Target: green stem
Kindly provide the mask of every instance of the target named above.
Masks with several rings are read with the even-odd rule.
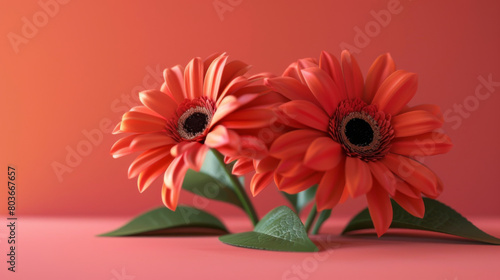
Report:
[[[316,205],[315,203],[309,213],[308,217],[305,224],[305,229],[308,234],[310,230],[315,218],[317,214],[317,210]]]
[[[230,181],[232,188],[235,192],[243,207],[245,212],[249,217],[254,226],[258,223],[259,220],[255,210],[249,198],[246,193],[244,188],[241,184],[237,177],[228,170],[227,166],[224,161],[224,157],[221,153],[214,149],[212,149],[213,152]]]
[[[315,235],[318,234],[319,231],[323,223],[330,217],[332,209],[322,210],[317,220],[311,233],[311,234]]]

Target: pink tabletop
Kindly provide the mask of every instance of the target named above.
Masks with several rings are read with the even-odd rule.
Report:
[[[410,231],[393,231],[379,239],[372,233],[359,234],[355,236],[342,237],[338,235],[348,219],[329,220],[320,234],[312,238],[322,250],[316,253],[285,253],[239,248],[223,244],[215,237],[96,237],[96,235],[116,228],[126,222],[126,218],[101,219],[91,218],[46,218],[22,217],[18,222],[18,243],[16,273],[7,271],[5,240],[1,240],[0,252],[2,257],[0,279],[76,279],[137,280],[170,279],[287,279],[294,280],[317,279],[429,279],[452,280],[475,279],[500,279],[500,247],[475,243],[441,235]],[[470,220],[492,235],[500,236],[500,219],[475,218]],[[225,223],[232,232],[246,231],[251,228],[246,220],[226,219]],[[3,226],[0,232],[5,237],[6,230]]]

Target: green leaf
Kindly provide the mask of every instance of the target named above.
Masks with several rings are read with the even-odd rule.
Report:
[[[223,184],[231,188],[232,184],[226,173],[222,168],[223,168],[220,163],[216,155],[211,148],[207,153],[203,164],[200,170],[200,172],[204,173],[218,180]],[[228,164],[224,167],[231,173],[232,168],[233,164]],[[244,180],[243,176],[240,180],[241,183],[243,179]]]
[[[197,195],[211,199],[229,203],[234,205],[244,210],[243,206],[235,193],[232,188],[227,185],[219,180],[205,173],[201,172],[197,172],[193,170],[189,169],[187,172],[183,182],[182,188]]]
[[[318,251],[318,249],[308,237],[304,227],[298,216],[289,208],[285,206],[280,206],[271,211],[258,223],[253,231],[227,235],[219,237],[219,240],[227,244],[235,246],[257,249],[279,251],[312,252]]]
[[[223,168],[231,169],[230,165],[223,166],[222,167],[213,150],[208,150],[205,160],[199,172],[190,169],[187,172],[184,179],[182,188],[197,195],[208,198],[232,204],[244,210],[244,208],[240,200],[234,191],[231,182]]]
[[[296,212],[296,213],[300,213],[303,209],[304,207],[308,205],[315,196],[317,187],[317,185],[315,185],[299,193],[295,194],[290,194],[283,192],[282,193],[287,199],[290,203]]]
[[[202,210],[186,206],[178,206],[175,212],[165,207],[160,207],[147,212],[136,217],[122,227],[107,233],[102,234],[99,236],[149,236],[153,235],[157,236],[178,235],[211,235],[228,233],[228,231],[221,221],[214,216]]]
[[[254,225],[258,222],[258,217],[253,206],[244,189],[244,178],[235,176],[231,171],[233,164],[225,164],[223,155],[215,149],[210,149],[207,154],[204,162],[200,170],[200,172],[204,173],[216,179],[234,193],[238,200],[239,201],[234,200],[227,190],[227,194],[224,198],[220,198],[220,200],[229,202],[241,207],[247,214]]]
[[[460,214],[448,206],[436,200],[423,197],[426,211],[422,219],[413,216],[407,212],[400,206],[395,201],[391,201],[393,209],[393,220],[390,227],[395,228],[414,229],[437,232],[458,236],[485,243],[500,245],[500,239],[492,236],[479,229]],[[370,217],[368,209],[365,209],[353,218],[344,230],[342,234],[361,229],[370,229],[374,228],[373,224]]]

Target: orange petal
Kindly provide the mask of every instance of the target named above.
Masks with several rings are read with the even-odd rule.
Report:
[[[340,165],[336,168],[325,172],[321,180],[318,185],[318,187],[315,198],[316,203],[318,211],[322,211],[327,209],[331,209],[336,206],[339,202],[344,191],[345,181],[344,169],[342,165]]]
[[[211,124],[214,125],[218,123],[226,117],[246,104],[257,98],[259,94],[246,94],[237,98],[234,96],[230,95],[222,99],[217,108],[212,119]]]
[[[427,111],[420,110],[418,111],[412,111],[397,115],[392,118],[391,123],[395,133],[395,137],[405,137],[417,135],[433,131],[433,130],[441,127],[443,123],[431,113]]]
[[[357,158],[351,157],[346,157],[345,171],[346,183],[346,187],[349,191],[350,195],[354,198],[367,193],[372,187],[373,182],[371,173],[367,163]]]
[[[299,63],[299,61],[296,62],[291,64],[290,65],[284,72],[282,76],[285,77],[290,77],[298,81],[302,84],[306,84],[302,72],[301,72],[304,68],[304,66],[308,63]],[[315,67],[318,65],[315,65],[311,67]],[[309,63],[311,62],[310,60]]]
[[[284,176],[281,175],[275,172],[274,175],[274,181],[276,186],[278,186],[280,182],[284,179]]]
[[[415,198],[409,197],[399,192],[397,192],[393,197],[394,200],[404,209],[412,215],[419,218],[423,218],[425,213],[425,206],[422,197]]]
[[[418,162],[407,157],[402,156],[389,153],[381,160],[385,165],[401,179],[417,189],[421,191],[425,194],[433,195],[437,194],[437,178],[433,172],[425,166]]]
[[[205,145],[211,148],[215,148],[219,151],[225,155],[233,156],[238,153],[241,149],[241,142],[239,136],[236,132],[227,129],[223,126],[219,125],[214,129],[210,132],[208,134],[205,140]]]
[[[175,157],[181,156],[182,155],[190,149],[192,149],[198,144],[200,143],[196,142],[191,142],[183,141],[185,142],[181,142],[176,145],[172,146],[171,150],[171,154]]]
[[[207,57],[203,60],[203,71],[205,77],[208,70],[208,69],[215,59],[216,59],[221,56],[225,56],[226,55],[225,51],[224,53],[213,53]]]
[[[139,135],[135,134],[133,135],[129,135],[120,139],[114,143],[112,147],[111,146],[110,154],[114,157],[112,158],[117,158],[130,154],[134,152],[135,151],[130,148],[132,141]]]
[[[438,119],[442,122],[444,122],[444,117],[439,106],[432,104],[422,104],[415,106],[406,108],[402,110],[401,109],[401,113],[405,113],[411,111],[418,111],[423,110],[431,113]]]
[[[276,77],[278,78],[264,79],[265,84],[275,91],[279,93],[284,96],[290,100],[306,100],[311,102],[317,105],[321,106],[308,88],[297,80],[289,77]]]
[[[136,112],[149,115],[160,118],[162,118],[164,117],[154,111],[145,106],[141,106],[143,105],[139,106],[135,106],[130,109],[130,112]]]
[[[253,161],[250,159],[240,159],[233,165],[232,172],[235,175],[240,176],[250,172],[254,171]]]
[[[384,80],[378,89],[373,99],[372,103],[378,106],[379,110],[383,111],[388,114],[395,115],[400,112],[413,97],[416,92],[418,84],[418,79],[416,74],[407,72],[403,70],[397,70]]]
[[[130,145],[132,149],[140,151],[141,150],[146,150],[163,146],[172,145],[176,143],[172,138],[163,133],[147,133],[149,134],[144,134],[138,135],[133,140]]]
[[[382,236],[388,229],[392,222],[393,214],[392,207],[389,196],[384,189],[377,185],[379,183],[375,183],[373,188],[366,195],[369,211],[372,220],[377,233],[378,237]]]
[[[170,156],[170,147],[162,147],[146,151],[138,156],[130,165],[128,171],[128,179],[132,178],[138,175],[146,169],[151,165],[155,163],[161,159],[163,159],[167,156]],[[169,163],[172,160],[170,159]]]
[[[341,100],[341,93],[339,89],[335,84],[330,76],[324,71],[318,68],[309,68],[301,71],[307,84],[310,90],[313,94],[322,108],[326,111],[327,115],[332,115],[337,106]]]
[[[346,89],[345,84],[344,78],[340,64],[334,56],[327,52],[323,51],[320,56],[320,60],[319,65],[321,69],[327,73],[332,79],[339,90],[339,94],[342,100],[346,99],[348,98]]]
[[[275,124],[279,127],[283,127],[284,130],[286,127],[298,129],[308,129],[309,127],[299,122],[295,119],[290,117],[286,114],[285,114],[279,107],[275,109],[276,119],[277,120]]]
[[[229,82],[237,77],[245,74],[250,68],[250,66],[243,62],[238,60],[233,60],[235,61],[228,62],[224,68],[224,70],[221,79],[221,86],[224,88]]]
[[[408,183],[397,177],[396,176],[396,181],[397,181],[396,185],[397,191],[409,197],[413,198],[417,198],[421,197],[421,192],[415,188],[409,185]]]
[[[297,61],[290,63],[285,70],[281,76],[284,77],[289,77],[293,78],[297,80],[299,80],[297,72],[301,70],[297,68]]]
[[[124,132],[137,133],[143,133],[163,131],[165,130],[166,121],[164,119],[147,114],[139,112],[130,111],[123,114],[122,121],[120,127],[120,131]]]
[[[342,149],[341,145],[334,141],[329,137],[321,137],[314,140],[307,149],[304,159],[304,165],[312,169],[320,171],[326,171],[336,167],[339,163],[344,157],[343,149]]]
[[[390,151],[393,153],[407,156],[411,157],[422,156],[427,156],[447,153],[452,147],[451,139],[445,134],[437,132],[430,132],[428,133],[422,134],[415,136],[399,138],[394,139],[391,145]]]
[[[225,164],[229,164],[241,158],[242,157],[232,156],[224,156],[224,162]]]
[[[313,58],[302,58],[297,61],[297,66],[300,70],[312,67],[317,67],[318,65],[317,60]]]
[[[139,192],[144,192],[160,175],[166,171],[173,158],[169,155],[162,158],[151,164],[140,173],[137,181],[138,185]]]
[[[223,119],[219,123],[229,129],[245,129],[260,128],[264,127],[269,126],[274,119],[275,115],[274,112],[269,109],[259,108],[250,108],[252,109],[238,110],[228,115]]]
[[[206,144],[210,147],[214,148],[231,143],[231,137],[235,135],[231,135],[231,131],[227,130],[224,126],[217,126],[208,134],[205,143]]]
[[[263,173],[256,173],[252,178],[250,186],[251,191],[253,196],[257,195],[272,182],[273,176],[273,172],[267,172]]]
[[[180,192],[185,175],[188,169],[187,165],[184,161],[184,157],[176,157],[171,163],[165,173],[164,179],[164,183],[162,189],[162,199],[165,206],[174,211],[176,209]]]
[[[302,100],[292,100],[280,106],[279,109],[283,111],[286,115],[294,120],[307,126],[322,131],[327,131],[329,121],[329,117],[323,110],[312,103],[308,101]]]
[[[245,104],[240,107],[241,109],[256,108],[264,108],[273,109],[286,102],[290,101],[284,97],[276,92],[270,91],[268,87],[262,86],[248,86],[249,92],[259,93],[256,98]]]
[[[270,149],[270,154],[275,157],[280,158],[287,158],[296,156],[301,154],[305,154],[306,151],[309,146],[316,138],[325,136],[325,133],[316,130],[306,129],[302,129],[298,130],[295,130],[284,134],[278,137],[273,143]]]
[[[348,200],[350,193],[349,195],[349,191],[344,185],[343,192],[340,199],[339,204],[343,203]]]
[[[357,62],[353,56],[347,50],[343,50],[341,54],[341,62],[343,74],[345,82],[347,95],[350,99],[359,98],[361,99],[363,95],[364,80],[361,71]]]
[[[437,186],[437,193],[435,195],[431,194],[426,194],[427,197],[434,199],[438,197],[443,191],[444,190],[444,186],[442,181],[436,174]]]
[[[249,81],[253,83],[254,82],[262,80],[262,81],[267,78],[273,78],[277,76],[272,73],[268,72],[262,72],[254,75],[249,76],[248,79]]]
[[[121,124],[121,120],[114,128],[112,132],[112,134],[117,134],[122,133],[124,132],[120,131]]]
[[[381,187],[385,189],[389,194],[394,195],[396,191],[397,183],[397,181],[394,175],[382,162],[378,161],[373,161],[375,162],[368,162],[368,165],[372,174],[375,179],[379,183]]]
[[[147,90],[139,93],[139,97],[142,103],[147,107],[160,115],[166,119],[170,119],[173,115],[177,109],[177,105],[174,100],[171,99],[168,95],[161,91],[157,90]]]
[[[265,143],[262,138],[254,136],[252,135],[259,135],[256,133],[249,133],[251,134],[241,135],[240,140],[241,153],[235,156],[245,157],[253,159],[261,159],[266,156],[268,156],[268,149]]]
[[[275,170],[275,173],[288,177],[296,175],[296,173],[300,172],[303,168],[304,167],[300,156],[295,156],[297,157],[293,157],[281,160],[277,166]]]
[[[216,106],[218,107],[220,103],[224,98],[232,95],[237,96],[238,96],[239,90],[243,89],[251,83],[246,77],[242,76],[239,76],[229,82],[225,87],[226,88],[222,88],[222,92],[218,95],[216,102]]]
[[[200,57],[192,59],[186,67],[184,75],[185,88],[188,99],[194,99],[203,95],[203,63]]]
[[[183,76],[184,71],[180,65],[179,65],[169,69],[168,68],[164,70],[164,74],[165,82],[162,86],[161,91],[165,92],[178,104],[182,103],[187,97],[185,92],[184,85],[184,74]]]
[[[221,80],[225,64],[228,58],[227,55],[222,55],[213,60],[213,61],[208,68],[207,73],[206,71],[205,79],[203,87],[204,96],[206,96],[213,100],[217,100]]]
[[[304,170],[297,173],[296,176],[290,177],[285,177],[280,181],[278,185],[278,189],[287,193],[291,194],[295,194],[300,192],[311,187],[311,186],[315,185],[319,183],[324,173],[316,172],[309,170]]]
[[[232,95],[237,97],[239,98],[245,95],[256,95],[256,98],[258,98],[267,93],[272,92],[269,88],[263,85],[259,84],[251,84],[250,80],[248,80],[244,86],[231,93]],[[258,99],[251,99],[254,103],[245,102],[245,103],[249,103],[251,107],[265,107],[266,104],[262,104],[255,100],[257,100]],[[278,96],[280,94],[274,93]]]
[[[277,159],[271,156],[267,156],[262,159],[254,161],[255,167],[256,172],[261,173],[262,173],[274,170],[276,169],[280,161],[280,160]]]
[[[378,57],[371,66],[368,71],[365,84],[365,90],[364,94],[363,99],[367,104],[371,103],[377,91],[381,85],[395,70],[395,64],[390,54],[386,53]]]
[[[195,142],[196,144],[191,148],[187,150],[184,154],[184,159],[186,163],[189,167],[190,168],[198,172],[199,172],[205,159],[206,153],[208,152],[209,148],[205,145]]]

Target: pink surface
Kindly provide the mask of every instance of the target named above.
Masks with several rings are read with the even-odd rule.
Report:
[[[164,67],[187,63],[194,56],[205,57],[215,52],[227,51],[231,58],[243,60],[255,66],[252,72],[269,71],[279,74],[291,62],[302,57],[318,57],[322,49],[338,55],[343,47],[351,47],[365,75],[371,62],[381,53],[390,52],[399,68],[418,73],[420,79],[419,90],[412,104],[433,103],[440,105],[445,113],[445,129],[454,142],[454,149],[447,155],[430,158],[425,162],[439,174],[445,185],[445,191],[439,199],[466,215],[500,216],[498,173],[500,153],[497,143],[500,136],[496,123],[500,118],[499,104],[500,58],[500,1],[412,1],[408,0],[318,1],[215,0],[205,1],[153,1],[147,5],[136,1],[96,1],[42,0],[38,1],[3,1],[0,11],[0,119],[3,136],[0,140],[0,167],[11,163],[18,168],[18,213],[34,215],[98,216],[103,215],[134,215],[161,203],[159,182],[142,194],[138,192],[135,180],[127,180],[126,173],[132,158],[113,160],[109,154],[110,145],[119,138],[109,134],[109,130],[136,99],[138,90],[159,86],[159,74]],[[277,205],[285,203],[274,188],[270,188],[254,199],[261,216]],[[364,199],[356,199],[334,209],[337,214],[352,215],[367,204]],[[206,208],[223,215],[242,214],[238,209],[211,201]],[[180,203],[199,204],[190,194],[182,193]],[[6,207],[0,206],[0,213],[6,214]]]
[[[98,237],[94,236],[122,225],[127,219],[81,218],[77,219],[57,218],[26,218],[19,219],[18,239],[19,243],[17,273],[11,273],[6,270],[4,247],[0,247],[1,262],[0,279],[86,279],[126,280],[185,279],[345,279],[426,279],[430,280],[499,279],[500,275],[500,247],[469,242],[441,235],[428,235],[424,237],[415,237],[415,230],[389,234],[378,240],[373,233],[352,237],[342,237],[338,236],[347,219],[331,220],[323,229],[323,233],[312,239],[325,249],[317,253],[283,253],[239,248],[223,244],[215,237],[172,237],[166,238]],[[500,236],[500,219],[476,219],[470,220],[493,235]],[[232,218],[225,221],[233,232],[248,230],[250,225],[245,221]],[[0,234],[6,231],[2,226]]]
[[[432,103],[440,105],[445,115],[445,129],[456,145],[449,154],[428,159],[424,162],[435,170],[444,181],[445,191],[439,199],[468,217],[487,217],[471,221],[490,233],[500,238],[499,140],[500,100],[500,1],[458,1],[364,0],[360,1],[218,0],[151,1],[147,4],[136,1],[94,1],[42,0],[38,1],[3,1],[0,8],[0,113],[0,166],[14,165],[17,169],[18,272],[10,275],[6,269],[7,227],[0,225],[0,279],[206,279],[211,274],[228,279],[500,279],[499,247],[439,238],[409,238],[408,233],[384,236],[380,241],[373,236],[337,237],[346,220],[329,222],[324,231],[334,235],[321,235],[314,240],[332,240],[327,250],[319,254],[269,252],[237,248],[221,244],[216,237],[168,238],[98,238],[94,236],[123,224],[130,217],[161,204],[160,182],[140,195],[135,182],[125,177],[132,158],[113,160],[109,154],[110,145],[119,138],[108,133],[124,111],[132,106],[140,89],[159,87],[161,71],[164,67],[187,63],[194,56],[205,57],[215,52],[226,51],[234,59],[240,59],[255,66],[252,73],[268,71],[280,74],[290,62],[303,57],[318,57],[322,49],[338,55],[343,47],[351,47],[365,75],[371,62],[381,53],[390,52],[399,68],[418,73],[420,81],[417,95],[411,104]],[[232,206],[201,199],[183,192],[180,203],[195,205],[221,216],[234,231],[248,230],[250,225],[233,217],[243,213]],[[274,188],[268,188],[253,200],[261,217],[271,209],[286,202]],[[333,210],[333,216],[351,216],[366,205],[365,199],[355,199]],[[0,214],[7,213],[5,189],[0,189]],[[292,274],[298,266],[306,274]],[[116,216],[120,218],[104,219],[100,216]]]

